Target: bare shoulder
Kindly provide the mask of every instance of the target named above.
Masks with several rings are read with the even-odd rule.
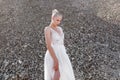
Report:
[[[50,28],[49,27],[45,27],[44,30],[45,34],[47,32],[50,32]]]

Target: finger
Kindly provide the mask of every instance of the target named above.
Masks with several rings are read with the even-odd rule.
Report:
[[[56,72],[57,69],[55,65],[54,69]]]
[[[59,70],[57,69],[59,68],[55,68],[55,71]]]

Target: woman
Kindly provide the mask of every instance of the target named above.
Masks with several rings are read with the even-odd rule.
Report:
[[[45,80],[75,80],[74,74],[70,60],[66,52],[66,50],[64,44],[64,34],[62,28],[59,26],[58,26],[60,23],[62,19],[62,15],[59,13],[57,9],[55,9],[52,11],[51,22],[50,24],[47,28],[46,26],[44,30],[45,34],[45,38],[47,50],[45,55],[44,62],[45,60],[44,65],[44,72],[45,70],[44,76]]]

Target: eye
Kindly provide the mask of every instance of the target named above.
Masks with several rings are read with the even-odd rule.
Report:
[[[56,20],[59,21],[61,20]]]

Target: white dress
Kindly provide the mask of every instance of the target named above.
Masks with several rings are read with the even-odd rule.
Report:
[[[58,26],[57,28],[61,31],[61,34],[60,34],[54,30],[55,29],[49,28],[51,29],[52,37],[52,41],[51,45],[54,51],[59,63],[60,76],[60,80],[75,80],[75,78],[72,66],[69,58],[66,52],[65,46],[64,46],[63,42],[64,38],[64,34],[62,28]],[[48,50],[47,50],[45,55],[44,62],[44,79],[47,80],[52,80],[53,78],[54,72],[53,63],[54,65],[53,60]]]

